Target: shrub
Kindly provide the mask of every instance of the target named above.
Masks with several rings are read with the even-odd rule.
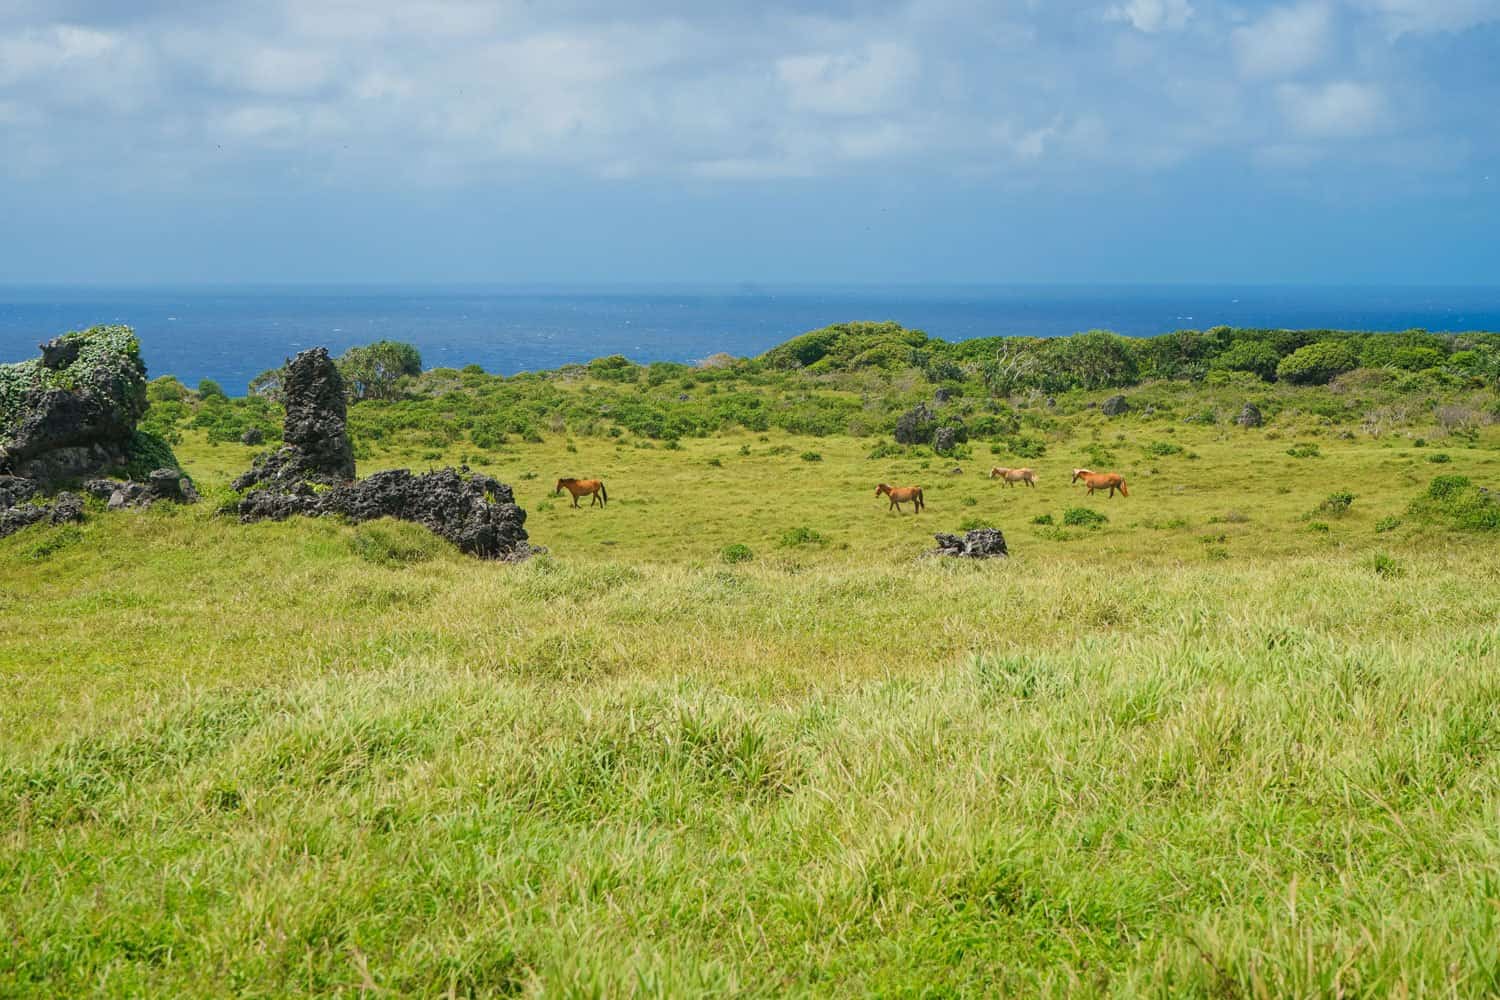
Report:
[[[720,551],[720,557],[723,562],[732,564],[750,561],[753,557],[752,550],[746,545],[742,543],[733,543],[723,547]]]
[[[1404,575],[1404,571],[1398,562],[1388,555],[1383,553],[1376,553],[1372,561],[1372,568],[1377,575],[1383,578],[1392,578]]]
[[[958,526],[958,530],[962,532],[984,528],[995,528],[994,524],[986,518],[975,516],[964,519]]]
[[[1325,522],[1313,521],[1308,524],[1308,531],[1315,533],[1321,533],[1325,534],[1331,532],[1331,527]]]
[[[1385,533],[1393,530],[1400,526],[1402,522],[1397,518],[1393,516],[1387,516],[1376,522],[1374,528],[1377,533]]]
[[[1034,517],[1032,523],[1038,525],[1050,525],[1054,524],[1054,520],[1051,514],[1044,514]]]
[[[875,460],[903,456],[907,453],[906,448],[901,445],[886,441],[880,441],[867,455],[868,459]]]
[[[84,537],[81,528],[74,524],[68,524],[59,527],[45,536],[27,550],[28,557],[35,561],[44,561],[57,552],[78,544]]]
[[[1358,366],[1358,359],[1349,345],[1341,341],[1319,341],[1300,348],[1280,360],[1277,366],[1276,375],[1279,380],[1299,384],[1326,384],[1334,377]]]
[[[823,545],[827,543],[828,539],[816,531],[806,526],[800,526],[784,532],[779,543],[784,547],[795,547],[809,545]]]
[[[200,399],[227,399],[227,395],[219,383],[211,379],[205,378],[200,380],[197,389],[197,393]]]
[[[809,462],[822,462],[822,457],[820,453],[812,451],[804,451],[800,457],[802,461]]]
[[[1097,527],[1108,522],[1107,516],[1102,513],[1091,508],[1075,507],[1066,510],[1063,515],[1063,524],[1068,526]]]
[[[1180,454],[1184,451],[1183,446],[1168,442],[1157,441],[1149,443],[1142,448],[1146,455],[1161,457]]]
[[[1240,340],[1235,343],[1217,357],[1211,364],[1212,369],[1223,371],[1247,372],[1268,381],[1276,375],[1278,365],[1281,359],[1274,347],[1264,341]]]
[[[1481,489],[1465,475],[1440,475],[1431,480],[1427,492],[1410,505],[1410,513],[1427,520],[1447,524],[1451,527],[1465,530],[1486,531],[1500,530],[1500,502],[1491,491]]]
[[[1331,494],[1320,503],[1315,509],[1315,513],[1320,513],[1334,517],[1341,517],[1347,513],[1356,496],[1346,491],[1339,491]]]
[[[1286,450],[1286,454],[1295,458],[1314,458],[1321,457],[1320,447],[1315,443],[1309,442],[1296,445]]]
[[[1428,456],[1427,461],[1436,464],[1445,464],[1451,462],[1450,456],[1445,453],[1434,453]]]

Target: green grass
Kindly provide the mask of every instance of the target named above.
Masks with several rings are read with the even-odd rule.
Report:
[[[872,459],[870,438],[729,433],[646,449],[634,438],[558,435],[479,456],[461,440],[435,450],[511,482],[547,555],[513,567],[467,560],[414,525],[313,520],[241,525],[211,509],[254,450],[186,430],[175,451],[209,498],[196,508],[94,516],[81,526],[27,528],[0,545],[0,995],[814,995],[1489,996],[1500,989],[1500,569],[1494,537],[1410,514],[1438,469],[1381,439],[1289,414],[1256,431],[1077,411],[1050,427],[1034,491],[984,481],[990,463],[901,453]],[[1013,557],[981,564],[919,557],[966,520],[1003,528]],[[1481,484],[1500,482],[1500,433],[1487,426],[1473,440],[1443,439],[1448,471]],[[1085,496],[1067,472],[1103,446],[1130,483],[1131,497]],[[575,510],[547,490],[560,474],[605,478],[610,506]],[[431,443],[365,441],[361,470],[416,463]],[[877,481],[923,485],[929,510],[897,515],[872,494]],[[1322,532],[1308,531],[1307,512],[1344,490],[1359,497]],[[1094,528],[1058,527],[1073,508],[1108,516]],[[1287,455],[1288,441],[1318,441],[1316,462]]]

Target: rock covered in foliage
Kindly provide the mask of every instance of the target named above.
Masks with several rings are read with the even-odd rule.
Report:
[[[265,437],[264,432],[258,427],[252,427],[245,430],[240,437],[241,443],[248,446],[256,446],[264,443]]]
[[[956,429],[950,426],[940,426],[933,431],[932,444],[934,451],[940,454],[946,454],[952,451],[957,442],[958,435]]]
[[[127,326],[104,326],[67,334],[41,345],[41,358],[0,366],[0,471],[40,481],[44,485],[129,465],[138,421],[147,408],[145,369],[134,332]]]
[[[1238,426],[1249,428],[1257,428],[1263,426],[1263,418],[1259,409],[1252,403],[1246,402],[1236,420]]]
[[[1130,405],[1124,396],[1117,394],[1106,399],[1100,408],[1101,412],[1108,416],[1116,416],[1124,414],[1130,410]]]
[[[330,485],[348,482],[355,477],[355,461],[346,426],[347,414],[343,380],[326,348],[318,347],[299,353],[285,366],[281,388],[286,413],[282,447],[258,457],[252,468],[235,480],[234,487],[240,491],[254,487],[287,488],[306,482]]]
[[[461,551],[483,558],[519,560],[533,553],[524,526],[526,512],[515,504],[511,488],[492,477],[449,468],[416,476],[408,470],[381,471],[367,478],[319,491],[304,483],[290,491],[258,490],[241,499],[237,509],[242,521],[280,520],[296,514],[315,516],[334,513],[357,523],[387,516],[420,524],[456,545]]]
[[[991,558],[1008,556],[1008,549],[1002,533],[996,528],[978,528],[967,531],[962,539],[953,534],[938,533],[934,536],[938,544],[934,554],[967,558]]]

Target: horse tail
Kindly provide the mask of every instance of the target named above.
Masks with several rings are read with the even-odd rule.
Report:
[[[604,482],[600,480],[599,489],[603,502],[607,503],[607,491]]]
[[[916,498],[919,509],[925,509],[925,501],[923,492],[921,488],[916,489]]]
[[[1130,496],[1126,487],[1125,481],[1122,476],[1119,484],[1119,488],[1122,496]]]

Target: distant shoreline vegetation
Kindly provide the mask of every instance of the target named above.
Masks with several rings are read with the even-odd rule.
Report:
[[[959,446],[971,439],[1003,440],[1024,455],[1031,446],[1025,430],[1041,422],[1020,412],[1074,393],[1158,387],[1151,409],[1172,413],[1171,386],[1214,388],[1275,413],[1297,392],[1327,386],[1306,404],[1345,416],[1380,399],[1422,395],[1432,402],[1500,385],[1500,334],[1215,328],[1133,338],[1098,330],[1061,337],[992,337],[946,342],[891,322],[850,322],[806,332],[750,359],[717,353],[694,364],[663,362],[640,364],[620,355],[510,376],[490,375],[477,365],[423,369],[417,348],[391,340],[349,349],[337,359],[351,395],[350,425],[356,444],[404,438],[437,450],[465,439],[478,450],[496,450],[515,440],[535,442],[554,435],[626,436],[662,443],[737,428],[760,433],[774,428],[807,435],[896,436],[898,445],[931,443],[938,428],[949,428],[939,439]],[[207,380],[194,391],[169,375],[150,382],[151,408],[141,426],[173,442],[184,426],[205,430],[211,443],[239,440],[253,429],[270,440],[279,435],[278,368],[255,377],[246,396],[232,399]],[[1233,419],[1227,401],[1223,413],[1187,415],[1205,422]]]

